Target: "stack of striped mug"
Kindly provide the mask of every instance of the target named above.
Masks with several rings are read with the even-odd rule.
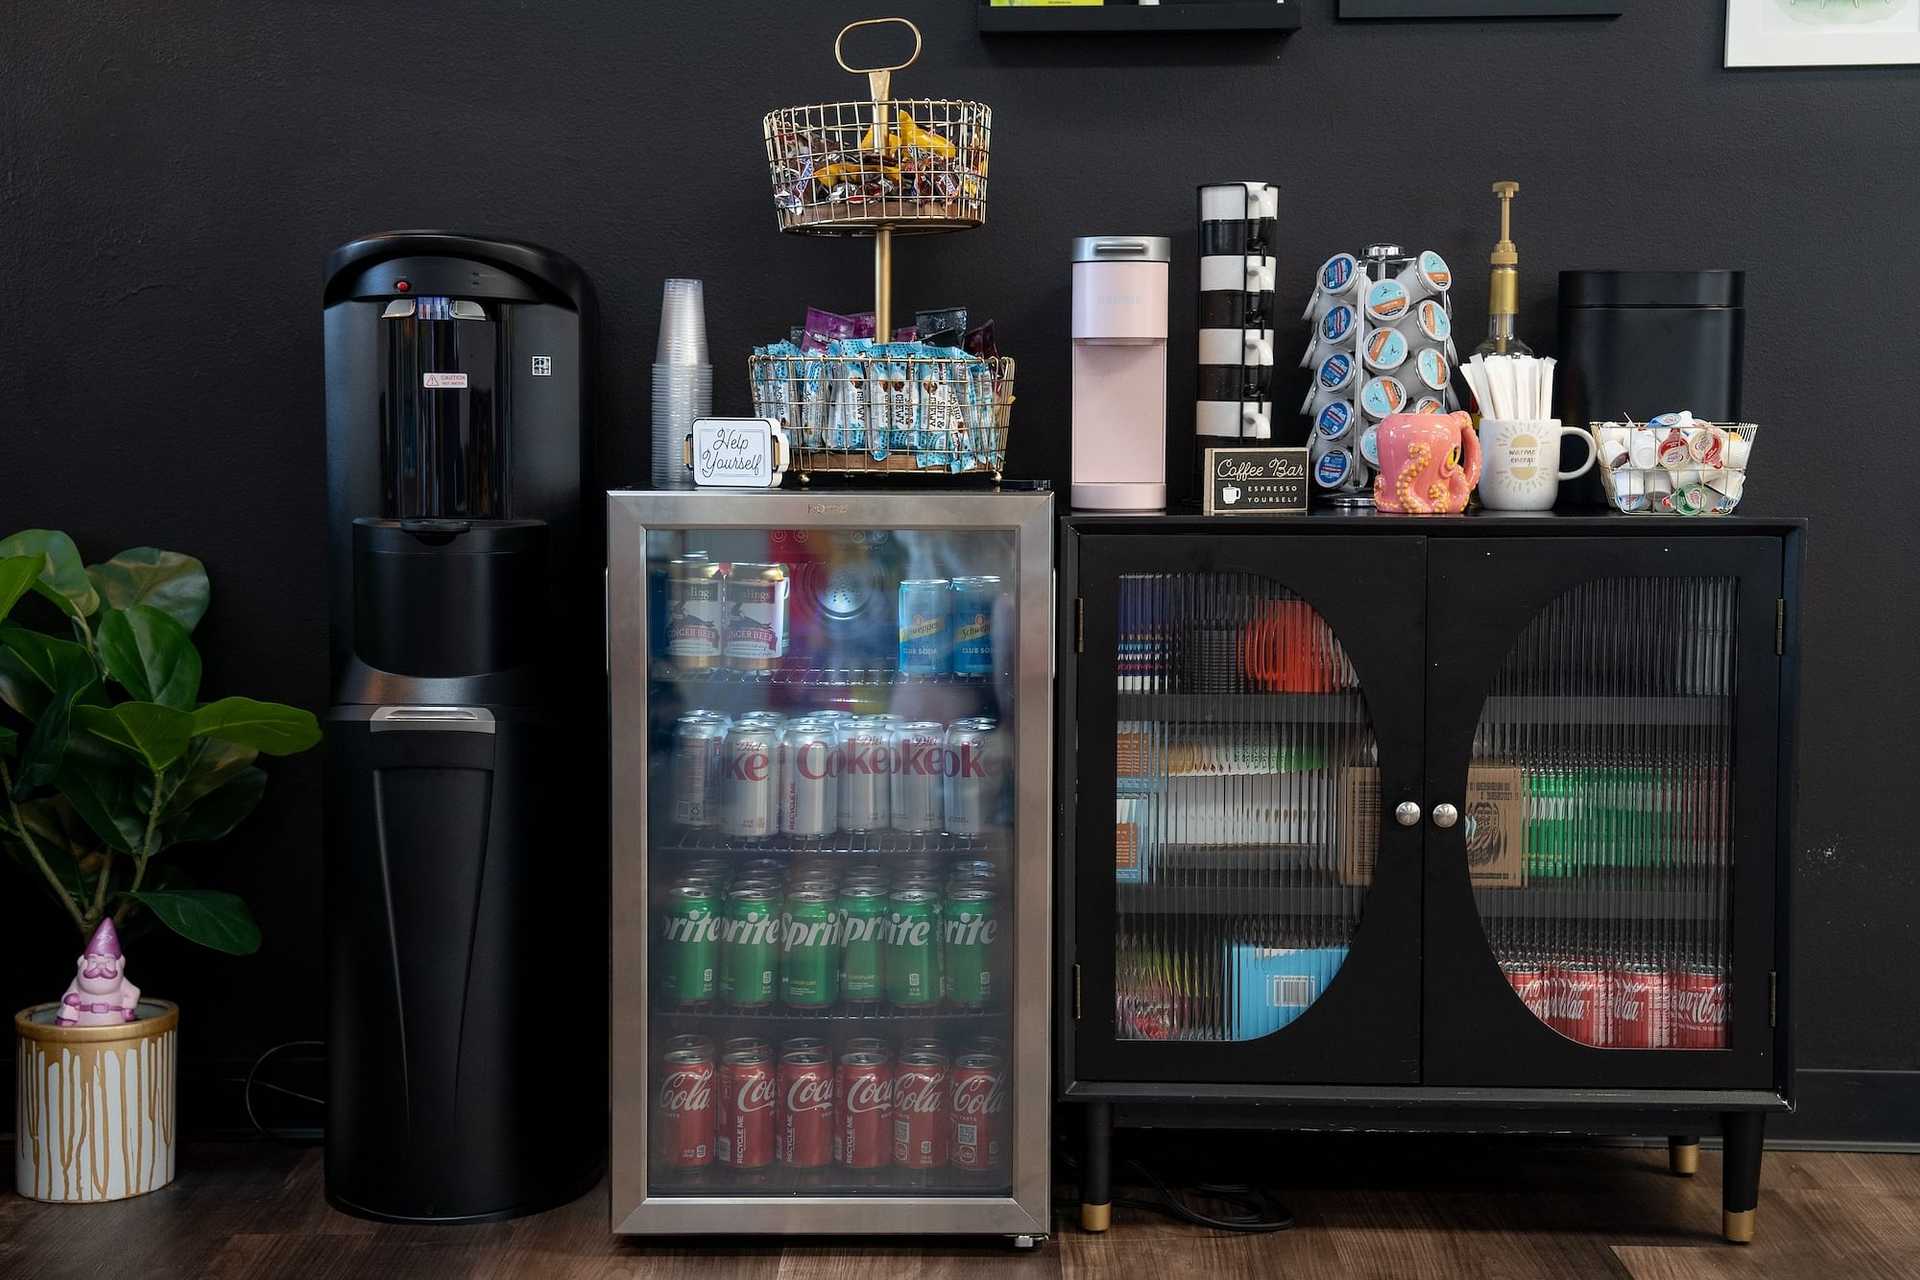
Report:
[[[1204,444],[1272,438],[1271,385],[1274,361],[1275,230],[1278,188],[1264,182],[1229,182],[1203,185],[1198,189],[1200,285],[1198,316],[1198,357],[1195,427]]]

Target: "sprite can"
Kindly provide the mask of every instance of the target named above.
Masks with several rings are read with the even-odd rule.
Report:
[[[844,998],[852,1004],[877,1004],[884,997],[884,953],[889,933],[888,891],[882,884],[855,882],[842,887],[838,904],[841,927],[841,982]]]
[[[706,1005],[714,996],[721,920],[715,913],[716,900],[710,883],[687,878],[672,886],[662,921],[662,995],[665,1003],[685,1008]]]
[[[994,889],[975,883],[959,885],[948,892],[943,911],[943,956],[947,995],[957,1007],[985,1008],[995,996],[996,944],[998,924]]]
[[[721,966],[718,985],[721,1001],[736,1008],[760,1008],[770,1005],[774,999],[780,917],[777,907],[778,894],[770,888],[736,886],[728,895],[721,940]]]
[[[829,889],[804,888],[789,893],[783,914],[780,977],[781,1002],[791,1008],[824,1009],[836,1001],[840,964],[839,947],[840,923],[833,892]]]
[[[895,890],[889,897],[889,919],[885,966],[887,999],[899,1007],[926,1007],[938,1004],[942,993],[940,894],[935,889],[909,888]]]

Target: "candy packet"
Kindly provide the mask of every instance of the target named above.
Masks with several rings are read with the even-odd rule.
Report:
[[[829,343],[838,340],[872,336],[872,330],[870,321],[864,334],[860,332],[857,317],[841,315],[810,306],[806,313],[801,348],[802,352],[822,352],[827,350]]]

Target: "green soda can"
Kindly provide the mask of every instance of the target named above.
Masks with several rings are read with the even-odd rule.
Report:
[[[722,1002],[737,1008],[762,1008],[774,1002],[780,921],[777,892],[770,888],[736,887],[729,892],[721,940],[721,966],[718,991]]]
[[[667,1005],[685,1008],[707,1005],[714,996],[721,920],[715,913],[716,899],[711,885],[700,879],[684,878],[671,888],[662,918],[662,999]]]
[[[978,883],[965,883],[948,891],[943,911],[943,955],[947,997],[958,1007],[983,1008],[994,998],[998,924],[994,890]]]
[[[844,999],[851,1004],[875,1004],[884,998],[884,954],[889,933],[888,892],[883,884],[856,881],[843,886],[838,903],[841,925],[841,983]]]
[[[790,891],[783,912],[780,975],[781,1002],[791,1008],[824,1009],[836,1002],[840,967],[839,918],[832,890],[808,888]]]
[[[889,932],[885,968],[887,997],[895,1006],[926,1007],[938,1004],[942,994],[941,934],[940,926],[941,894],[933,889],[909,888],[894,890],[889,899]]]

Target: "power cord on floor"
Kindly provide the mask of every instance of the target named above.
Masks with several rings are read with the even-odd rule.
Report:
[[[1241,1211],[1220,1217],[1199,1212],[1169,1186],[1165,1180],[1142,1161],[1130,1158],[1119,1162],[1119,1169],[1130,1173],[1153,1189],[1153,1199],[1115,1196],[1112,1204],[1157,1213],[1201,1228],[1242,1233],[1270,1233],[1291,1229],[1296,1223],[1291,1211],[1263,1188],[1247,1184],[1199,1182],[1186,1189],[1192,1196],[1224,1202]],[[1077,1176],[1079,1164],[1070,1157],[1061,1161]],[[1059,1203],[1071,1208],[1078,1202],[1064,1198]]]
[[[316,1040],[298,1040],[280,1044],[267,1049],[254,1062],[243,1080],[243,1100],[247,1116],[255,1131],[271,1140],[292,1145],[307,1145],[314,1140],[311,1133],[300,1133],[274,1129],[261,1121],[254,1105],[254,1093],[256,1088],[306,1103],[324,1110],[327,1104],[325,1099],[258,1078],[262,1069],[275,1056],[292,1049],[305,1048],[325,1049],[325,1042]]]

